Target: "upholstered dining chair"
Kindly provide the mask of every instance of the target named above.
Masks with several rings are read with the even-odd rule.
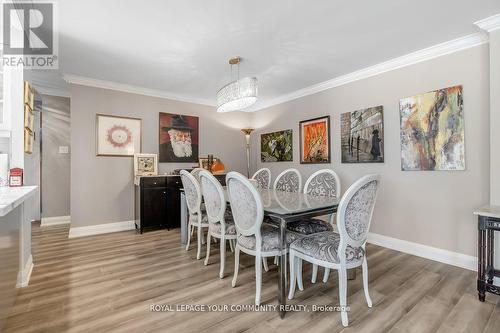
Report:
[[[236,238],[236,231],[232,216],[229,211],[226,210],[226,201],[221,183],[209,172],[204,170],[199,173],[201,184],[202,194],[204,199],[209,226],[207,238],[207,249],[204,264],[207,265],[209,260],[211,243],[211,236],[220,240],[220,269],[219,276],[222,280],[224,276],[224,271],[226,251],[226,240],[229,240],[232,249],[233,247],[232,243]]]
[[[188,227],[189,236],[188,237],[188,241],[186,247],[186,251],[189,249],[192,229],[197,228],[197,241],[198,245],[197,252],[197,259],[200,259],[201,255],[201,249],[203,233],[203,228],[208,228],[209,226],[208,220],[206,214],[202,214],[201,205],[202,194],[199,183],[195,177],[185,170],[181,170],[180,174],[185,194],[189,214]]]
[[[362,266],[364,292],[368,307],[373,306],[368,289],[368,270],[365,245],[375,204],[380,180],[378,175],[367,175],[358,180],[346,191],[339,204],[337,216],[337,225],[339,233],[329,231],[308,235],[298,239],[290,244],[290,282],[289,299],[293,299],[294,295],[298,269],[302,260],[328,268],[338,270],[339,282],[339,295],[341,310],[341,318],[343,326],[348,326],[347,303],[347,269]]]
[[[266,168],[261,168],[255,172],[251,179],[253,179],[257,181],[258,185],[258,187],[264,189],[268,189],[270,188],[271,178],[271,173],[270,169]]]
[[[193,168],[195,169],[191,170],[191,174],[195,177],[198,182],[200,182],[200,172],[206,169],[200,168]]]
[[[291,168],[285,170],[278,175],[273,185],[273,189],[278,191],[295,192],[300,192],[302,184],[302,180],[300,172],[297,169]]]
[[[306,181],[304,188],[304,193],[314,196],[335,197],[339,197],[341,192],[341,186],[339,177],[332,169],[322,169],[312,174]],[[287,225],[287,229],[306,235],[321,232],[334,230],[333,229],[335,214],[331,214],[329,223],[317,218],[302,220],[290,223]],[[311,282],[315,283],[317,278],[318,268],[317,264],[313,264],[313,268]],[[299,289],[303,290],[301,275],[302,270],[300,266],[298,272]],[[327,282],[329,275],[329,269],[326,268],[324,273],[323,282]]]
[[[232,287],[236,286],[238,276],[240,251],[255,257],[255,277],[256,285],[255,304],[259,306],[261,295],[262,273],[262,258],[278,256],[287,251],[286,249],[280,251],[279,238],[279,233],[277,229],[269,225],[263,224],[264,210],[262,200],[258,191],[246,177],[237,172],[229,172],[226,176],[226,182],[228,190],[229,199],[237,235],[237,239],[235,249],[235,263],[234,274],[232,282]],[[287,234],[287,242],[289,243],[296,239],[297,234],[291,232]]]

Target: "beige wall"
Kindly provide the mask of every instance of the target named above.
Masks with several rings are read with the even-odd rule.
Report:
[[[472,214],[474,209],[489,201],[489,64],[488,45],[483,45],[342,86],[272,107],[255,113],[252,117],[252,125],[258,129],[253,137],[253,171],[261,167],[270,167],[274,178],[284,168],[295,167],[301,171],[304,180],[315,171],[325,167],[332,168],[339,174],[344,192],[357,178],[369,173],[381,174],[382,181],[371,231],[383,235],[474,256],[476,255],[476,221]],[[400,164],[400,149],[399,98],[458,84],[463,84],[464,98],[466,149],[466,171],[416,172],[402,172]],[[379,105],[384,105],[385,147],[385,164],[340,164],[340,113]],[[298,121],[324,115],[331,115],[332,164],[328,165],[299,165],[299,142]],[[259,133],[293,128],[294,142],[294,162],[260,163]]]
[[[142,118],[142,153],[158,153],[159,112],[164,112],[200,116],[200,155],[205,156],[210,153],[220,157],[225,164],[227,170],[245,171],[246,167],[244,146],[245,141],[240,129],[249,125],[249,115],[244,113],[217,114],[214,107],[210,107],[158,98],[76,85],[71,85],[71,220],[72,227],[134,220],[133,158],[129,157],[96,157],[95,122],[96,113]],[[162,163],[160,167],[160,173],[183,167],[191,167],[193,163],[182,164]]]

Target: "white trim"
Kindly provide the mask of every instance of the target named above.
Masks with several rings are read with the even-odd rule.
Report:
[[[436,45],[393,59],[341,76],[283,95],[260,104],[249,110],[254,111],[261,110],[272,106],[317,93],[326,90],[371,77],[391,71],[429,60],[466,49],[487,43],[489,40],[487,35],[483,33],[475,33]]]
[[[32,272],[34,266],[33,262],[33,258],[31,254],[30,254],[23,270],[19,271],[17,281],[16,288],[23,288],[28,286],[29,282]]]
[[[73,84],[94,87],[142,95],[163,98],[178,101],[198,104],[216,107],[214,100],[191,97],[176,94],[176,93],[158,90],[115,82],[95,79],[71,74],[63,74],[63,78],[67,83]]]
[[[110,223],[94,225],[81,227],[71,227],[70,229],[68,238],[73,238],[94,235],[109,233],[125,231],[134,230],[135,228],[135,220],[126,221]]]
[[[43,227],[55,225],[68,224],[70,223],[71,219],[71,217],[69,216],[57,216],[53,217],[42,217],[40,226]]]
[[[500,13],[478,21],[473,24],[477,26],[479,27],[479,28],[488,32],[491,32],[500,29]]]
[[[373,244],[417,256],[436,261],[455,266],[475,271],[477,270],[477,257],[467,255],[442,249],[398,239],[374,233],[369,233],[367,242]]]

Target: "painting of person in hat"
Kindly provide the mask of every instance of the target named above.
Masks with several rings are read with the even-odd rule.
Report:
[[[159,157],[159,162],[198,162],[198,117],[179,115],[164,113],[160,113],[160,134]]]

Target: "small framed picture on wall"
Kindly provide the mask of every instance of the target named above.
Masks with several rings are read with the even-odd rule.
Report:
[[[131,157],[141,152],[141,134],[142,120],[138,118],[115,116],[100,114],[96,114],[96,156],[124,156]]]
[[[301,121],[299,124],[300,144],[300,164],[314,164],[329,163],[331,162],[330,151],[330,117],[327,116]]]
[[[143,176],[158,175],[158,154],[134,154],[134,176]]]

